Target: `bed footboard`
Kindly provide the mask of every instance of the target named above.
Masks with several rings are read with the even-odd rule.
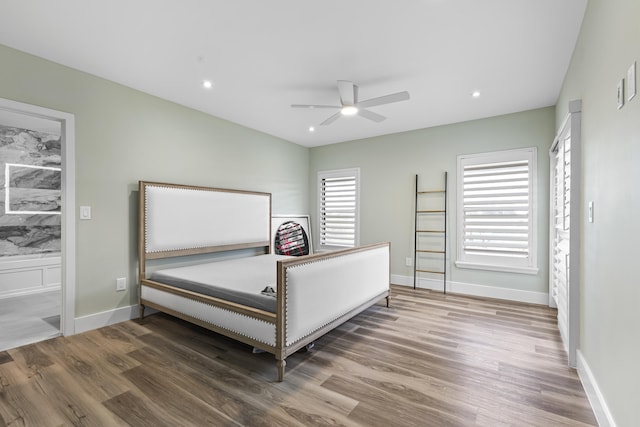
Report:
[[[284,374],[284,365],[280,363],[290,354],[361,312],[386,297],[388,305],[390,279],[389,262],[390,243],[372,245],[281,261],[278,262],[278,275],[277,352],[279,381]]]

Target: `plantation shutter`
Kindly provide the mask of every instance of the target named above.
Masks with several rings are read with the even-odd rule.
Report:
[[[474,156],[461,160],[459,173],[461,178],[462,208],[460,217],[461,223],[461,257],[462,261],[492,265],[533,267],[535,256],[535,239],[533,202],[534,198],[534,151],[528,149],[509,152],[501,152],[494,156]]]
[[[320,232],[320,245],[335,247],[354,247],[357,243],[358,194],[358,174],[356,169],[346,171],[339,171],[319,173],[320,198],[319,203]]]

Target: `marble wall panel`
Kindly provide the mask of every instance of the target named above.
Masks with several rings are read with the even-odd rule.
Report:
[[[0,199],[0,257],[20,255],[60,252],[61,221],[61,139],[58,135],[20,128],[0,123]]]

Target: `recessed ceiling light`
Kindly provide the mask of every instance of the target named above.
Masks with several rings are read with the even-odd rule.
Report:
[[[472,93],[472,97],[476,98],[480,97],[481,93],[479,91],[475,91]]]
[[[309,132],[314,132],[315,130],[316,129],[312,126],[309,127]]]
[[[202,84],[205,89],[211,89],[213,87],[213,83],[209,80],[204,80]]]
[[[358,112],[358,108],[354,106],[347,105],[347,106],[342,107],[341,112],[342,115],[354,115]]]

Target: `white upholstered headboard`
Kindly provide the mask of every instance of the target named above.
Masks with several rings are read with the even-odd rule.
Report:
[[[270,247],[271,193],[241,191],[140,181],[140,253],[148,259],[264,246]]]

